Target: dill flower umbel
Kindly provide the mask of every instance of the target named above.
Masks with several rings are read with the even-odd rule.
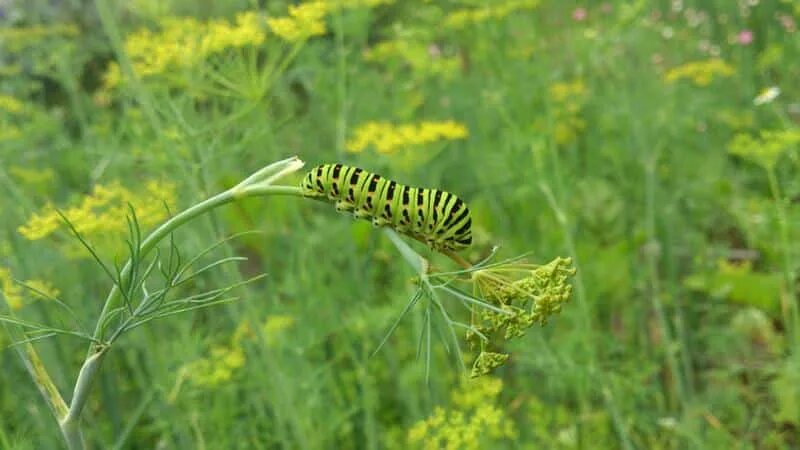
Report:
[[[278,341],[278,340],[284,333],[287,330],[293,326],[295,322],[294,316],[286,315],[270,315],[262,325],[262,332],[265,343],[268,347],[274,346]]]
[[[192,361],[183,367],[182,372],[188,375],[189,380],[197,387],[208,388],[215,388],[231,380],[239,369],[245,365],[247,359],[245,351],[245,344],[260,337],[253,330],[248,320],[244,320],[239,324],[227,343],[215,345],[211,347],[209,356]],[[270,315],[261,326],[261,336],[268,347],[274,346],[285,332],[294,325],[294,317],[287,315]]]
[[[6,125],[0,129],[0,142],[7,141],[13,141],[21,138],[23,134],[21,130],[17,127],[12,125]]]
[[[0,94],[0,110],[7,112],[5,113],[13,114],[17,115],[23,113],[25,109],[25,105],[20,101],[14,97]]]
[[[13,165],[8,168],[8,172],[19,185],[25,188],[31,193],[43,194],[47,192],[52,188],[55,177],[55,171],[51,168],[31,168]]]
[[[549,86],[548,91],[549,96],[552,101],[560,103],[566,103],[572,100],[579,99],[585,97],[587,93],[587,90],[585,84],[582,80],[574,80],[567,82],[555,82]]]
[[[296,42],[305,40],[311,37],[324,34],[326,31],[325,18],[326,14],[331,10],[331,5],[323,1],[312,1],[302,3],[296,6],[289,6],[288,16],[267,19],[267,23],[273,33],[285,40],[291,42]]]
[[[9,269],[0,266],[0,291],[9,307],[13,310],[20,310],[24,304],[22,292],[23,288],[18,284],[14,280]]]
[[[39,279],[31,279],[24,282],[30,288],[29,291],[33,297],[38,299],[49,300],[56,298],[60,295],[60,291],[48,281]]]
[[[238,13],[233,24],[224,19],[213,19],[205,22],[189,17],[184,18],[168,17],[161,20],[156,31],[146,28],[139,29],[125,37],[124,47],[134,72],[139,77],[144,78],[168,72],[175,69],[192,67],[214,54],[230,49],[261,45],[266,40],[266,30],[258,13],[254,11]],[[109,90],[124,82],[121,70],[117,63],[111,63],[104,76],[104,88]]]
[[[338,10],[366,7],[374,7],[379,5],[393,3],[395,0],[310,0],[289,7],[287,16],[266,19],[267,23],[272,32],[284,40],[293,43],[303,41],[312,37],[325,34],[327,30],[325,20],[327,15]]]
[[[700,61],[690,62],[671,69],[665,74],[664,79],[667,83],[672,83],[682,79],[686,79],[691,81],[698,86],[706,86],[710,84],[715,77],[730,77],[735,73],[734,68],[723,60],[718,58],[714,58],[706,61]]]
[[[568,281],[576,273],[570,258],[558,257],[549,263],[542,265],[533,265],[521,263],[507,263],[479,269],[472,273],[475,296],[489,302],[501,311],[485,308],[473,308],[471,328],[467,333],[467,340],[473,348],[479,349],[480,353],[473,364],[471,377],[480,377],[506,362],[508,355],[491,350],[500,346],[504,341],[523,336],[529,328],[536,324],[545,325],[550,317],[560,312],[564,304],[572,297],[572,287]]]
[[[26,49],[34,47],[45,39],[52,38],[71,38],[79,35],[79,30],[77,26],[67,23],[62,24],[44,25],[36,25],[24,27],[6,27],[0,28],[0,39],[3,43],[4,49],[12,53],[20,52]]]
[[[380,63],[389,63],[397,61],[408,66],[416,74],[424,76],[436,76],[448,78],[457,73],[463,63],[459,56],[443,56],[440,51],[432,51],[433,47],[429,43],[405,39],[394,39],[378,43],[364,53],[364,61]]]
[[[127,218],[130,214],[130,206],[134,210],[140,227],[145,228],[154,226],[162,222],[167,216],[169,210],[173,209],[176,201],[175,186],[169,182],[151,181],[145,183],[142,189],[132,191],[115,182],[108,185],[96,185],[90,194],[84,197],[77,205],[64,209],[62,213],[82,236],[92,242],[98,242],[102,245],[118,246],[128,231]],[[36,240],[45,238],[66,226],[61,216],[52,204],[48,204],[29,218],[27,222],[18,228],[19,233],[28,240]],[[65,249],[72,256],[83,254]]]
[[[565,145],[575,141],[586,126],[586,122],[582,114],[585,105],[588,99],[588,91],[585,84],[581,79],[571,81],[561,81],[551,84],[548,89],[548,97],[552,106],[553,121],[552,130],[548,128],[543,118],[539,120],[536,126],[549,131],[557,145]]]
[[[463,124],[453,121],[431,122],[423,122],[415,124],[406,124],[394,125],[388,122],[373,121],[364,123],[357,128],[353,137],[347,143],[347,150],[354,153],[363,152],[368,146],[374,146],[379,153],[389,154],[407,147],[422,145],[444,140],[453,140],[466,138],[469,130]]]
[[[15,281],[10,270],[4,267],[0,267],[0,294],[4,297],[6,302],[10,309],[15,311],[21,309],[26,305],[25,301],[26,297],[36,299],[44,299],[46,300],[56,298],[60,295],[60,291],[47,281],[38,279],[32,279],[19,283]]]
[[[793,148],[800,143],[800,129],[788,129],[786,130],[762,130],[757,138],[745,133],[737,134],[729,144],[729,152],[751,162],[755,163],[769,170],[774,168],[781,156]]]
[[[486,5],[473,8],[460,9],[452,12],[446,16],[443,23],[445,27],[459,29],[474,24],[490,20],[499,20],[507,16],[516,11],[536,8],[540,2],[539,0],[500,0],[502,1],[490,2]]]
[[[244,366],[246,359],[243,349],[237,346],[216,346],[211,348],[209,356],[194,361],[184,366],[183,370],[187,373],[190,380],[195,386],[206,388],[214,388],[229,381],[240,368]]]
[[[502,381],[495,378],[482,378],[463,382],[461,387],[452,393],[452,407],[448,409],[437,407],[429,417],[413,425],[407,433],[408,444],[413,448],[467,450],[489,448],[504,440],[512,440],[518,435],[513,421],[503,409],[497,405],[497,399],[502,389]]]

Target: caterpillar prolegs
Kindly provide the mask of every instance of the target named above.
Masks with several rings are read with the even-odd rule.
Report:
[[[313,168],[304,178],[301,186],[304,196],[334,202],[336,209],[343,212],[352,212],[355,217],[370,220],[377,226],[388,226],[402,233],[423,241],[436,250],[459,250],[467,247],[472,243],[471,220],[470,211],[465,203],[455,195],[441,190],[409,187],[355,167],[338,164],[327,164]]]

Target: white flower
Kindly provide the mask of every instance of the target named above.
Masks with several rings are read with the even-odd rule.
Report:
[[[777,86],[773,86],[763,90],[753,101],[754,105],[761,105],[772,102],[780,94],[780,90]]]
[[[658,425],[664,428],[669,429],[673,429],[677,427],[678,425],[678,421],[673,417],[662,417],[657,419],[657,421]]]

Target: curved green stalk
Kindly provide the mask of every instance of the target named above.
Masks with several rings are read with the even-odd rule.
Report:
[[[269,165],[256,172],[234,187],[194,205],[169,219],[147,236],[141,243],[138,250],[139,259],[144,257],[179,227],[195,218],[220,206],[238,199],[255,196],[278,195],[289,195],[302,196],[300,187],[272,185],[275,181],[303,167],[303,162],[293,157]],[[57,411],[57,418],[64,438],[70,450],[79,450],[85,448],[80,427],[80,417],[97,374],[110,347],[104,340],[109,315],[119,307],[122,300],[122,294],[120,287],[130,282],[135,264],[130,258],[123,268],[117,281],[110,291],[107,297],[97,321],[93,337],[95,342],[90,347],[75,384],[71,402],[67,411]]]
[[[220,193],[185,210],[166,221],[143,240],[139,250],[141,258],[145,257],[159,243],[177,228],[193,219],[197,216],[237,199],[253,196],[276,195],[301,195],[300,187],[286,186],[274,186],[270,184],[277,179],[302,167],[303,163],[295,157],[269,165],[258,171],[233,188]],[[119,282],[111,289],[100,314],[93,336],[96,341],[102,341],[104,337],[106,319],[111,310],[119,306],[121,298],[120,284],[125,284],[131,275],[132,265],[130,259],[123,268]],[[90,356],[94,351],[94,346],[89,350]]]

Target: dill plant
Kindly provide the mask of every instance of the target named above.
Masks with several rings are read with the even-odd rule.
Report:
[[[278,194],[299,195],[296,187],[271,184],[301,166],[298,160],[287,160],[268,166],[232,188],[171,217],[146,237],[142,232],[158,214],[141,214],[154,203],[136,204],[136,194],[125,193],[118,196],[132,207],[116,211],[107,221],[127,220],[129,261],[123,266],[109,267],[80,221],[67,210],[61,215],[48,215],[48,221],[63,220],[112,284],[93,331],[81,327],[59,328],[23,320],[13,311],[1,317],[21,358],[50,407],[70,448],[82,448],[81,415],[107,355],[123,335],[151,321],[234,300],[232,290],[259,277],[194,294],[185,291],[193,279],[214,269],[243,260],[233,255],[204,265],[199,262],[224,241],[188,258],[181,253],[174,231],[210,210],[240,198]],[[257,107],[307,38],[325,33],[324,15],[353,2],[314,2],[291,9],[286,17],[265,21],[272,33],[291,45],[287,55],[258,68],[255,53],[246,53],[266,39],[263,27],[253,13],[244,13],[231,22],[166,19],[158,32],[139,31],[123,40],[111,19],[107,2],[99,1],[97,10],[119,56],[106,73],[103,89],[94,96],[97,104],[106,104],[121,93],[132,97],[146,121],[169,146],[183,135],[198,140],[212,132],[222,130]],[[462,367],[464,363],[457,334],[463,333],[475,355],[471,375],[479,377],[502,365],[509,356],[503,352],[504,342],[523,335],[531,325],[544,325],[573,294],[567,281],[575,272],[570,259],[558,258],[548,264],[534,265],[515,259],[493,263],[489,259],[473,265],[451,254],[462,270],[444,272],[389,231],[390,239],[417,273],[418,288],[383,343],[413,306],[424,304],[424,327],[417,347],[426,354],[426,368],[430,367],[432,333],[439,324],[447,336],[445,347]],[[78,375],[69,403],[63,399],[32,342],[57,334],[76,336],[91,343]],[[159,108],[161,99],[177,110],[179,105],[168,89],[186,88],[193,100],[204,102],[214,96],[235,98],[245,104],[220,123],[200,129],[177,112],[171,117]],[[467,129],[456,121],[377,130],[392,139],[412,133],[420,142],[465,138]],[[185,369],[200,371],[222,365],[218,374],[209,369],[210,377],[223,376],[241,365],[241,342],[234,338],[225,350]],[[467,9],[447,22],[455,29],[480,20],[505,18],[514,8]],[[501,409],[475,411],[474,420],[442,431],[453,443],[455,433],[477,433],[481,426],[494,424]],[[17,293],[24,289],[50,299],[70,312],[69,307],[58,299],[59,294],[32,280],[15,284],[7,274],[7,292]],[[222,67],[216,58],[226,49],[241,50],[247,57],[241,67]],[[189,48],[189,56],[168,52],[157,41],[180,41],[178,48]],[[498,389],[480,398],[479,389],[467,385],[464,392],[473,392],[481,402],[495,399]],[[496,437],[512,438],[516,433],[509,427],[499,430]],[[538,1],[510,2],[525,8],[534,7]],[[164,116],[172,119],[178,129],[161,125]],[[31,233],[48,233],[46,227],[32,228]],[[381,137],[362,136],[362,140],[378,142]],[[219,39],[197,40],[205,33]],[[456,301],[455,312],[447,300]]]
[[[197,293],[187,293],[185,287],[199,276],[222,266],[247,260],[243,257],[229,256],[201,265],[201,259],[235,236],[222,240],[188,259],[181,251],[174,234],[179,228],[201,215],[222,205],[248,197],[278,195],[302,196],[301,188],[274,183],[304,166],[301,160],[290,158],[265,167],[231,188],[194,205],[171,217],[145,237],[133,206],[126,218],[128,227],[128,261],[122,266],[109,267],[66,214],[58,212],[75,237],[89,253],[112,284],[92,332],[81,328],[78,318],[74,329],[54,327],[21,319],[13,311],[0,317],[13,340],[19,355],[57,420],[64,439],[70,449],[85,448],[81,431],[81,416],[106,356],[123,335],[152,321],[236,300],[231,291],[264,276],[257,275],[243,281]],[[494,254],[473,266],[451,251],[442,251],[464,269],[450,272],[433,271],[429,260],[414,250],[390,229],[386,231],[402,257],[417,271],[418,289],[375,351],[380,349],[405,315],[421,300],[425,300],[425,329],[420,337],[419,351],[426,353],[426,370],[430,368],[432,326],[438,316],[449,336],[445,343],[462,369],[466,369],[456,330],[464,331],[472,349],[480,351],[473,364],[471,377],[480,377],[505,363],[509,355],[499,351],[506,341],[523,335],[534,324],[544,325],[551,316],[559,312],[573,291],[567,279],[576,273],[569,258],[558,258],[545,265],[525,264],[518,259],[489,263]],[[31,342],[55,335],[71,335],[89,341],[89,349],[77,376],[70,401],[66,403]],[[214,384],[220,377],[226,378],[243,363],[241,340],[248,330],[242,327],[228,347],[217,348],[210,359],[197,361],[184,369],[182,377],[190,370],[205,373],[197,382]],[[75,317],[71,309],[43,284],[35,282],[21,285],[39,295],[50,298]],[[443,301],[446,296],[455,299],[469,311],[470,322],[462,322]],[[473,432],[482,421],[496,422],[498,413],[479,408],[469,429]],[[19,289],[4,271],[4,297],[9,304]],[[513,436],[511,429],[503,429],[497,436]],[[24,232],[35,233],[35,229],[27,227]],[[39,220],[49,228],[52,223]]]
[[[486,377],[475,381],[464,380],[459,387],[451,393],[451,408],[436,407],[430,416],[416,423],[408,430],[406,438],[409,445],[426,449],[452,449],[477,450],[507,440],[517,439],[518,432],[511,417],[499,403],[498,399],[503,387],[502,379]]]
[[[422,352],[424,346],[426,358],[426,377],[429,376],[433,322],[437,317],[442,322],[451,342],[446,348],[454,353],[456,362],[464,369],[464,359],[455,330],[463,331],[470,349],[478,352],[469,374],[473,378],[483,376],[505,363],[510,355],[501,351],[507,341],[523,336],[531,326],[547,324],[548,318],[561,311],[562,305],[571,298],[572,288],[567,279],[575,274],[571,259],[559,257],[544,265],[527,264],[521,261],[522,257],[493,263],[489,262],[496,252],[473,266],[452,252],[445,252],[453,261],[462,266],[462,270],[452,271],[438,271],[433,269],[430,261],[412,249],[392,231],[388,230],[389,237],[403,257],[417,272],[417,290],[389,331],[378,349],[383,345],[405,315],[422,299],[425,305],[424,329],[420,336],[418,353]],[[462,321],[445,307],[444,300],[447,296],[461,304],[469,314],[469,321]]]
[[[742,133],[735,136],[729,144],[729,152],[761,168],[765,174],[772,203],[777,219],[776,239],[779,244],[784,281],[784,288],[787,297],[786,306],[782,309],[784,314],[783,318],[792,351],[796,357],[800,354],[800,314],[798,310],[796,289],[794,289],[797,279],[797,262],[794,256],[795,228],[791,225],[787,199],[779,181],[778,171],[781,160],[791,158],[795,166],[788,166],[793,175],[798,164],[797,147],[800,142],[800,129],[793,127],[779,130],[762,130],[757,137]]]
[[[155,320],[235,300],[231,290],[262,277],[258,275],[244,281],[198,293],[186,294],[183,288],[199,276],[216,268],[247,259],[235,256],[225,257],[201,266],[202,258],[226,241],[219,242],[189,258],[182,254],[174,236],[176,230],[197,217],[217,207],[246,197],[277,195],[300,195],[299,187],[274,184],[280,179],[302,167],[303,163],[295,157],[265,167],[230,189],[192,206],[168,219],[148,235],[144,237],[133,207],[127,219],[129,234],[127,243],[129,258],[123,266],[109,267],[66,215],[61,215],[75,236],[92,256],[112,284],[92,332],[81,328],[79,319],[73,329],[55,327],[20,319],[13,311],[0,317],[28,371],[56,418],[65,441],[70,449],[83,449],[84,445],[81,429],[81,416],[106,356],[118,340],[130,331]],[[90,343],[87,355],[79,371],[69,403],[64,400],[33,345],[33,341],[54,335],[68,335],[80,337]],[[70,308],[58,299],[52,299],[74,316]],[[34,286],[22,283],[23,287],[45,295]]]

